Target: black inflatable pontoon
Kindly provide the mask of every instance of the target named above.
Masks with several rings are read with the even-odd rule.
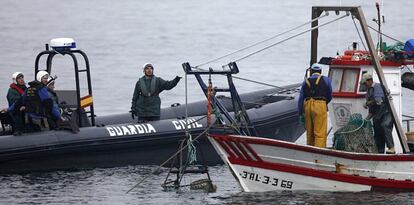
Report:
[[[67,54],[72,57],[75,63],[75,74],[77,86],[77,91],[71,92],[76,99],[72,106],[75,113],[79,115],[80,131],[76,134],[66,130],[25,133],[21,136],[14,136],[4,132],[0,137],[0,173],[5,174],[38,171],[63,170],[71,170],[101,167],[109,167],[133,165],[159,165],[176,152],[179,145],[186,137],[185,132],[185,106],[175,103],[170,107],[161,109],[161,120],[145,123],[136,123],[129,113],[99,117],[95,117],[93,110],[93,104],[81,102],[85,99],[92,96],[92,91],[89,70],[89,65],[86,55],[80,50],[66,50],[58,52],[61,54]],[[305,131],[298,121],[297,102],[299,84],[278,88],[263,90],[239,95],[255,128],[258,136],[289,141],[294,141]],[[189,103],[187,108],[190,124],[188,129],[192,136],[197,136],[207,128],[206,116],[207,110],[206,101]],[[208,165],[223,163],[206,138],[202,136],[196,143],[198,151]],[[88,81],[88,97],[80,97],[78,74],[85,71]],[[47,55],[47,70],[50,74],[53,56],[59,53],[53,50],[47,50],[40,53],[36,59],[36,73],[41,55]],[[78,69],[75,54],[80,54],[84,57],[87,68],[83,71]],[[217,97],[231,113],[232,102],[230,98],[225,96]],[[66,94],[61,94],[62,100]]]

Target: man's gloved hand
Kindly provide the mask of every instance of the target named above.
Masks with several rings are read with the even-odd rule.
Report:
[[[305,118],[303,114],[299,116],[299,120],[302,125],[305,126]]]
[[[132,108],[129,112],[131,113],[131,116],[133,120],[135,119],[136,111],[133,109]]]
[[[179,82],[182,77],[178,76],[176,76],[174,80],[178,82]]]

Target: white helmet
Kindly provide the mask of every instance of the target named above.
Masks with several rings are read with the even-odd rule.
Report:
[[[152,67],[150,68],[154,69],[153,64],[148,62],[144,64],[142,68],[144,71],[146,67]]]
[[[48,75],[50,74],[46,71],[42,70],[43,71],[39,71],[36,75],[36,80],[40,82],[41,82],[42,77],[46,76],[44,75]]]
[[[12,74],[12,77],[13,83],[17,84],[17,80],[16,80],[20,75],[23,76],[23,73],[21,72],[16,72]]]
[[[49,75],[47,83],[47,87],[48,86],[55,83],[55,81],[57,78],[56,74],[55,76],[51,76]]]

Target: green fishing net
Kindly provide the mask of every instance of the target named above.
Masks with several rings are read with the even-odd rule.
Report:
[[[367,153],[376,153],[377,150],[373,134],[373,129],[371,121],[363,119],[361,114],[356,113],[351,115],[349,120],[347,124],[339,129],[334,133],[333,142],[333,149],[340,150],[352,152]]]

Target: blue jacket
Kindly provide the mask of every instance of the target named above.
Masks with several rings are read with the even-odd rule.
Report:
[[[306,80],[304,80],[301,87],[300,94],[298,102],[298,107],[299,115],[301,115],[303,114],[303,110],[304,100],[311,96],[307,96],[306,92],[307,86]],[[331,81],[328,77],[324,76],[322,76],[321,79],[325,84],[327,90],[323,93],[323,97],[326,99],[326,103],[328,103],[331,101],[332,97],[332,88]],[[320,74],[313,74],[308,78],[309,80],[313,79],[313,81],[318,78]],[[320,86],[319,86],[315,89],[319,89],[322,87]]]
[[[38,96],[39,96],[41,105],[45,111],[46,114],[50,114],[55,120],[62,118],[57,104],[53,102],[53,100],[49,95],[47,87],[42,85],[41,86],[39,82],[35,81],[29,83],[31,87],[36,87]],[[27,89],[23,95],[23,103],[26,107],[26,114],[30,116],[36,118],[47,117],[49,116],[43,116],[42,114],[36,113],[27,108],[31,106],[30,103],[34,104],[36,104],[32,102],[28,102],[28,97],[27,92],[31,89],[29,88]]]

